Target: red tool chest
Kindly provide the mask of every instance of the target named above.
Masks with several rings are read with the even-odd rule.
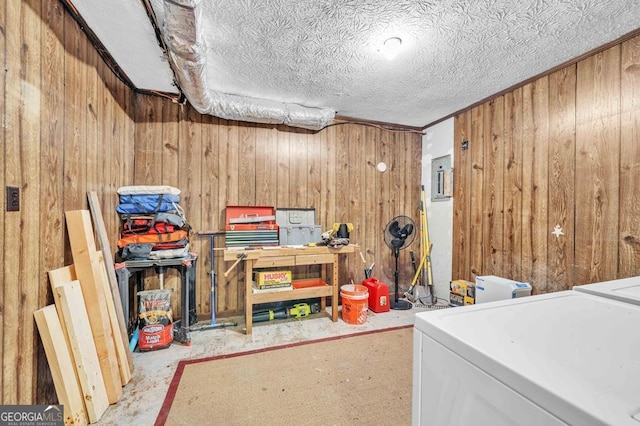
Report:
[[[276,223],[275,208],[271,206],[227,206],[225,213],[226,246],[276,246],[279,244],[278,233],[278,226]]]

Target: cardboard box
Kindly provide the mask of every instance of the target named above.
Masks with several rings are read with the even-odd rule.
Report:
[[[292,281],[292,272],[289,270],[280,270],[276,271],[261,271],[255,272],[255,278],[256,284],[259,288],[267,286],[281,286],[290,285]]]
[[[475,283],[469,281],[463,280],[456,280],[450,282],[450,294],[453,294],[457,296],[462,296],[462,305],[471,305],[475,304],[475,294],[476,292]],[[454,297],[455,301],[459,300],[459,297]]]
[[[476,304],[499,300],[503,300],[508,299],[527,296],[531,294],[532,287],[528,283],[516,281],[491,275],[489,276],[476,276],[476,291],[475,300]]]
[[[464,304],[464,296],[461,295],[456,293],[450,292],[449,303],[452,306],[463,306]]]

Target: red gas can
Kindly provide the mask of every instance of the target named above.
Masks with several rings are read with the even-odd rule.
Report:
[[[369,309],[376,313],[388,312],[390,308],[390,303],[388,287],[387,285],[377,280],[377,278],[373,277],[364,280],[361,284],[367,287],[369,295],[368,298],[368,305]]]

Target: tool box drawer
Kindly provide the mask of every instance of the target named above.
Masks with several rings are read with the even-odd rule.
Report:
[[[321,264],[332,263],[334,260],[334,254],[315,254],[313,255],[300,255],[296,256],[296,265],[308,265]]]
[[[274,256],[268,257],[258,258],[253,265],[254,268],[260,268],[280,266],[296,266],[296,261],[295,256]]]

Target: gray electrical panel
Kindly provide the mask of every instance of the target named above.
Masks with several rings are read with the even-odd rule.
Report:
[[[431,201],[439,201],[446,200],[452,197],[453,193],[453,170],[451,164],[451,155],[448,155],[432,159],[431,176]]]

